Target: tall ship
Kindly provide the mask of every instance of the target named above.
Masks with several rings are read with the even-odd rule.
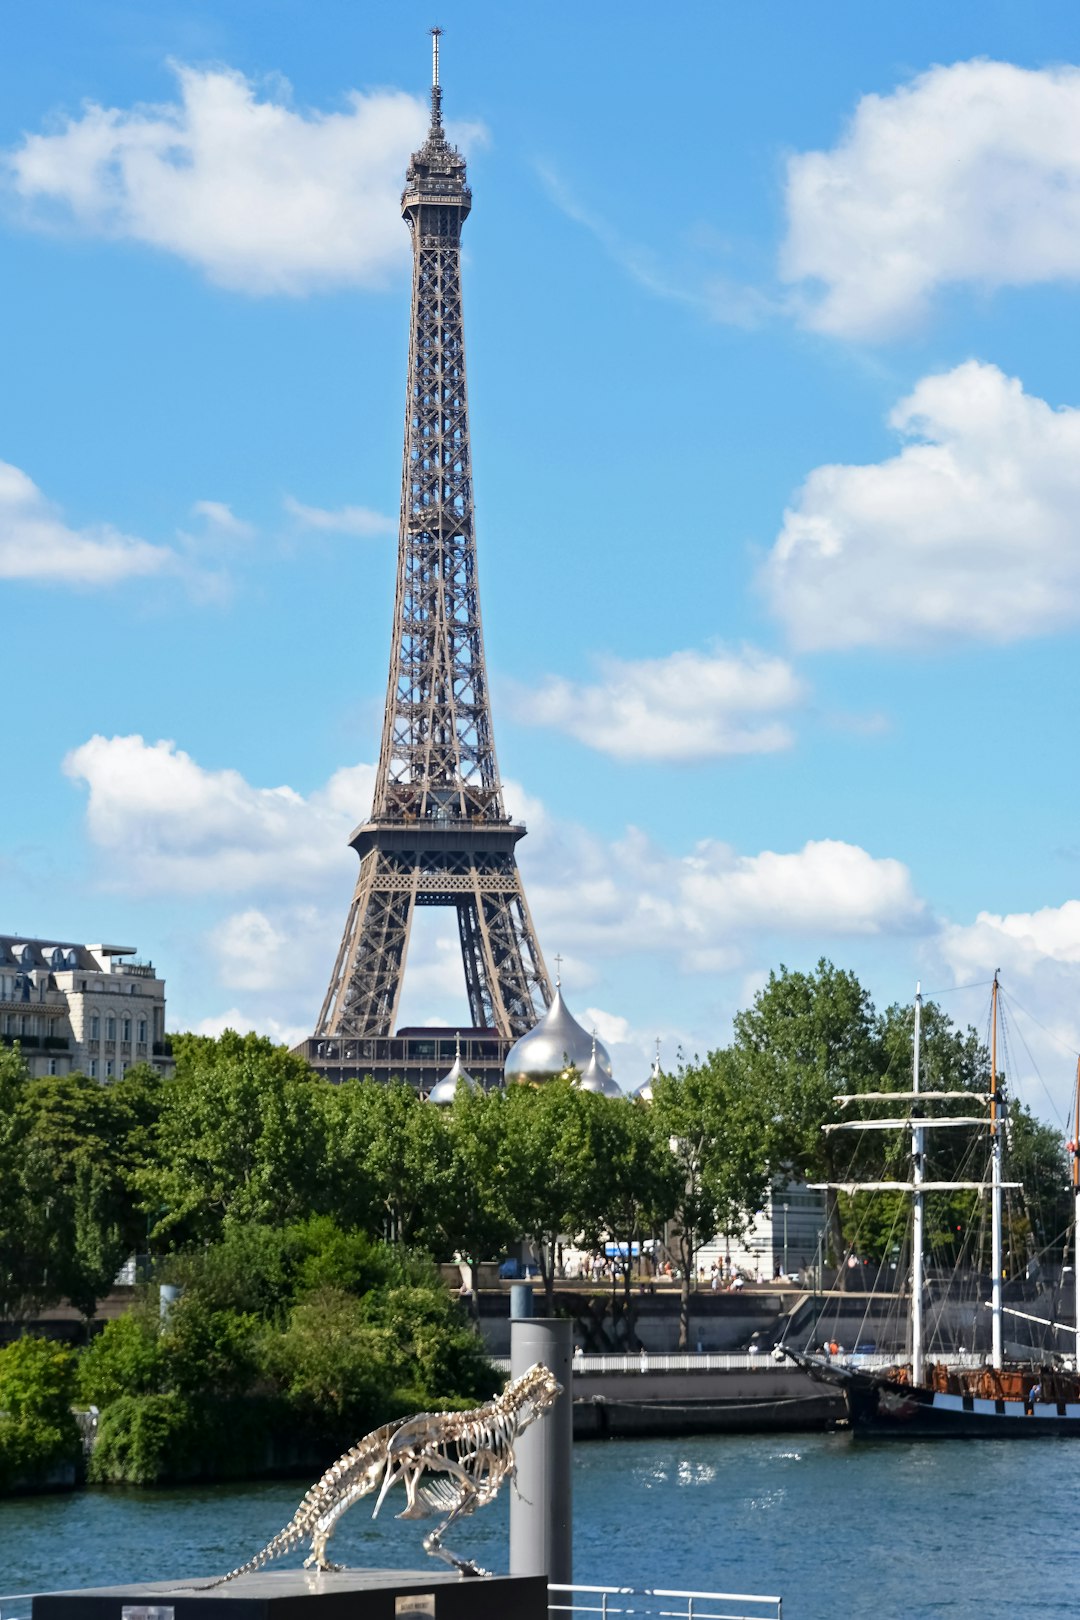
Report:
[[[827,1129],[904,1132],[910,1140],[910,1179],[818,1183],[820,1189],[837,1193],[888,1192],[909,1196],[912,1208],[910,1312],[911,1359],[876,1370],[833,1353],[811,1354],[783,1346],[783,1352],[817,1380],[842,1390],[852,1430],[859,1436],[910,1438],[1038,1438],[1080,1435],[1080,1266],[1075,1263],[1080,1216],[1080,1061],[1077,1067],[1069,1148],[1072,1187],[1074,1316],[1072,1325],[1008,1308],[1003,1301],[1003,1194],[1020,1183],[1004,1181],[1005,1112],[997,1056],[999,982],[995,973],[992,991],[989,1089],[984,1093],[921,1088],[921,993],[916,993],[911,1091],[865,1092],[835,1099],[842,1105],[877,1103],[909,1104],[906,1118],[845,1120]],[[957,1357],[934,1359],[927,1352],[926,1214],[929,1194],[959,1192],[985,1194],[990,1198],[990,1353],[982,1364],[956,1365]],[[982,1180],[935,1180],[927,1175],[927,1141],[936,1130],[980,1130],[989,1145],[987,1172]],[[1058,1336],[1063,1349],[1024,1360],[1004,1355],[1005,1317],[1021,1316]],[[983,1112],[936,1117],[926,1111],[935,1104],[979,1106]]]

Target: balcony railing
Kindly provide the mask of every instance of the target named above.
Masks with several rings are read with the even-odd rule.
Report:
[[[153,1042],[152,1049],[153,1056],[158,1057],[172,1057],[172,1043],[170,1039],[165,1040]]]

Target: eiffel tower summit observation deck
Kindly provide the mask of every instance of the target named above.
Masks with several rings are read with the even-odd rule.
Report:
[[[552,990],[526,900],[514,850],[526,831],[506,814],[494,746],[478,590],[461,287],[461,230],[472,206],[463,157],[446,139],[442,121],[438,30],[433,30],[433,79],[428,137],[409,163],[401,205],[413,246],[412,297],[396,591],[389,676],[378,772],[371,815],[351,836],[361,863],[340,946],[314,1035],[296,1050],[328,1078],[399,1076],[425,1088],[445,1070],[458,1048],[470,1074],[495,1080],[511,1043],[531,1028],[552,1000]],[[466,1030],[396,1030],[412,920],[417,905],[455,908],[472,1026]]]

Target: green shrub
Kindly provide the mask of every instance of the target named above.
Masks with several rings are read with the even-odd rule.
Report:
[[[188,1464],[191,1444],[191,1415],[188,1402],[177,1393],[123,1395],[106,1407],[100,1416],[96,1441],[89,1460],[88,1475],[93,1482],[144,1485],[170,1478],[183,1477]]]
[[[54,1341],[25,1336],[0,1351],[0,1489],[42,1482],[54,1468],[65,1463],[78,1466],[81,1460],[81,1438],[71,1409],[75,1393],[75,1359],[72,1351]]]
[[[338,1415],[375,1412],[401,1380],[402,1354],[390,1330],[365,1322],[360,1302],[342,1289],[324,1288],[294,1307],[285,1331],[266,1340],[263,1365],[280,1390],[307,1410]]]
[[[234,1399],[168,1393],[120,1398],[102,1413],[97,1442],[91,1455],[88,1473],[95,1484],[142,1486],[200,1480],[228,1480],[263,1475],[271,1469],[318,1469],[335,1449],[342,1450],[353,1435],[327,1434],[298,1425],[288,1403],[277,1396],[257,1396]]]
[[[159,1273],[163,1281],[180,1284],[187,1297],[196,1296],[209,1310],[230,1309],[270,1319],[283,1314],[293,1301],[296,1267],[304,1252],[293,1228],[281,1229],[257,1223],[232,1223],[225,1226],[220,1241],[205,1249],[170,1256]]]
[[[503,1380],[487,1358],[480,1336],[464,1320],[441,1284],[397,1287],[370,1293],[360,1304],[362,1319],[388,1332],[398,1350],[398,1387],[430,1404],[480,1402],[496,1392]]]
[[[103,1408],[123,1395],[139,1395],[160,1390],[164,1377],[164,1356],[161,1348],[158,1313],[147,1306],[141,1306],[109,1322],[79,1357],[78,1382],[82,1400]]]
[[[258,1316],[227,1309],[209,1310],[196,1295],[182,1297],[171,1309],[160,1336],[159,1345],[163,1358],[165,1387],[186,1394],[240,1395],[248,1391],[256,1380],[259,1364],[259,1343],[264,1330]]]

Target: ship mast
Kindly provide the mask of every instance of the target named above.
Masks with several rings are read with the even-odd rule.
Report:
[[[1074,1117],[1072,1147],[1072,1177],[1074,1197],[1074,1221],[1073,1244],[1075,1348],[1076,1371],[1080,1373],[1080,1258],[1077,1251],[1080,1246],[1080,1059],[1078,1057],[1076,1085],[1074,1101]]]
[[[924,1174],[924,1137],[918,1100],[920,1093],[920,1050],[922,998],[921,985],[917,984],[914,1006],[912,1140],[913,1225],[911,1299],[912,1351],[912,1380],[915,1385],[921,1385],[924,1371],[924,1193],[922,1189]]]
[[[1003,1260],[1002,1237],[1002,1159],[1003,1133],[999,1107],[997,1058],[998,971],[995,971],[992,992],[991,1032],[990,1119],[991,1149],[991,1238],[992,1288],[991,1299],[992,1321],[992,1366],[999,1371],[1003,1365],[1002,1322],[1002,1278]]]

